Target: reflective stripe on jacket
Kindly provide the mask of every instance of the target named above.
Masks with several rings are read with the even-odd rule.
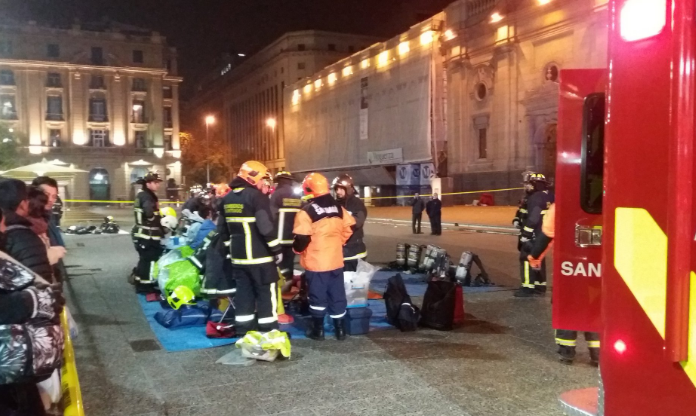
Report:
[[[235,265],[242,266],[248,266],[274,262],[273,256],[281,250],[275,227],[272,220],[269,198],[256,188],[240,178],[236,178],[230,185],[231,190],[223,199],[219,209],[218,230],[226,242],[230,241],[231,262]]]
[[[288,246],[293,244],[293,229],[295,218],[302,206],[302,201],[294,192],[292,185],[284,184],[277,187],[270,199],[271,210],[278,233],[277,237],[282,245]]]
[[[164,232],[160,222],[160,213],[157,196],[151,191],[147,189],[142,189],[136,196],[134,203],[134,207],[135,225],[133,229],[133,237],[148,240],[161,240],[164,235]]]
[[[295,220],[293,231],[297,238],[309,238],[309,243],[301,253],[301,265],[307,270],[319,272],[336,270],[343,267],[343,246],[353,234],[352,229],[356,223],[355,219],[349,214],[345,208],[340,207],[330,195],[326,195],[313,200],[298,213]]]

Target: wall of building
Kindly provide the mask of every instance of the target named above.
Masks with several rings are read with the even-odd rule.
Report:
[[[216,116],[216,124],[210,133],[222,135],[230,146],[233,162],[239,163],[240,158],[261,160],[275,172],[286,167],[285,156],[284,109],[283,92],[287,85],[309,76],[319,70],[361,48],[376,42],[375,38],[363,36],[319,31],[302,31],[288,33],[238,65],[216,69],[219,77],[208,77],[208,82],[187,104],[186,128],[196,137],[204,138],[206,134],[204,120],[207,115]]]
[[[518,2],[490,2],[472,11],[473,2],[459,1],[446,10],[448,28],[455,28],[443,45],[447,82],[448,173],[454,180],[454,188],[458,191],[519,187],[525,170],[541,171],[552,178],[555,173],[555,147],[558,104],[558,72],[566,68],[606,68],[607,12],[603,1],[587,0],[566,1],[555,0],[543,5],[537,1],[527,0]],[[496,194],[499,202],[512,203],[518,198],[518,191]],[[456,197],[458,203],[471,202],[477,195]],[[495,12],[503,18],[493,23]]]
[[[150,169],[156,169],[164,176],[181,182],[179,139],[179,84],[182,79],[176,76],[176,52],[167,46],[165,39],[156,33],[133,35],[106,28],[102,32],[83,30],[76,26],[68,30],[28,25],[0,25],[0,72],[13,75],[13,82],[0,82],[0,98],[10,97],[15,101],[16,115],[0,115],[0,120],[28,138],[26,143],[35,161],[56,159],[83,170],[104,169],[109,174],[100,176],[102,182],[109,185],[109,193],[104,196],[113,199],[128,199],[132,193],[130,178],[134,162]],[[69,198],[86,199],[92,197],[89,174],[79,174],[74,180],[63,180]],[[98,115],[93,99],[103,100],[106,108],[105,117]],[[102,62],[96,62],[92,53],[92,47],[102,48]],[[48,101],[59,97],[61,105],[49,111]],[[102,144],[92,131],[106,131],[106,141]],[[141,103],[144,107],[142,120],[135,117],[135,111]]]

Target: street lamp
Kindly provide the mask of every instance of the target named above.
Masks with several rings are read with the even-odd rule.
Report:
[[[211,115],[207,115],[205,119],[206,131],[206,162],[207,180],[206,187],[210,182],[210,174],[209,151],[209,126],[215,123],[215,117]]]
[[[275,130],[277,123],[276,119],[272,117],[271,117],[266,120],[266,125],[273,130]]]

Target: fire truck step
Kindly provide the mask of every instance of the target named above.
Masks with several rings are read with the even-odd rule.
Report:
[[[559,398],[560,403],[565,415],[570,416],[597,416],[598,410],[598,387],[590,388],[572,390],[561,394]]]

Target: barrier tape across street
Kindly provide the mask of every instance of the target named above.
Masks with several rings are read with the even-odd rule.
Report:
[[[440,196],[448,196],[472,194],[500,192],[520,190],[525,189],[522,187],[516,187],[514,188],[507,188],[487,190],[467,191],[444,193],[440,194]],[[97,203],[120,204],[133,204],[135,201],[121,201],[99,200],[75,200],[69,199],[64,202],[79,203]],[[372,200],[379,199],[413,198],[416,195],[403,195],[399,196],[393,196],[375,197],[363,198]],[[183,201],[160,201],[161,204],[183,204]],[[422,197],[427,197],[432,196],[431,194],[423,194]]]

